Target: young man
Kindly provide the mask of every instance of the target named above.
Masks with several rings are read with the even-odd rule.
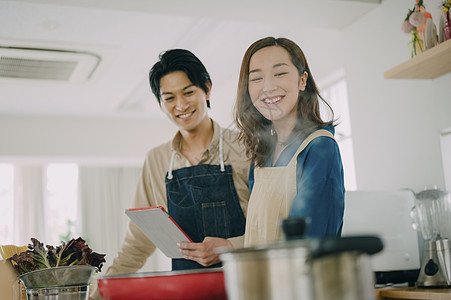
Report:
[[[225,246],[231,248],[242,247],[249,193],[247,182],[249,169],[249,163],[244,154],[243,148],[236,142],[237,132],[222,128],[208,116],[208,112],[212,82],[208,73],[201,61],[191,52],[181,49],[172,49],[160,55],[160,59],[152,68],[149,74],[150,86],[160,105],[161,110],[179,129],[173,139],[151,150],[147,153],[134,201],[134,207],[163,206],[193,241],[193,243],[181,243],[180,251],[187,259],[172,259],[172,270],[178,270],[220,266],[220,259],[213,249]],[[131,222],[127,234],[119,252],[113,263],[105,273],[109,274],[129,273],[138,271],[155,249],[154,244]]]

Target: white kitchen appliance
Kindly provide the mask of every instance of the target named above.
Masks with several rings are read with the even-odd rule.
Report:
[[[420,273],[416,283],[418,287],[447,287],[451,286],[451,253],[450,251],[451,245],[450,241],[451,237],[451,200],[450,193],[446,191],[435,188],[427,189],[415,194],[415,204],[411,212],[414,228],[421,232],[424,240],[422,261]]]
[[[418,233],[412,227],[412,221],[410,216],[410,212],[415,202],[414,192],[407,190],[383,191],[369,191],[359,190],[357,191],[347,191],[345,197],[345,205],[344,222],[342,236],[348,236],[366,234],[373,234],[379,236],[382,240],[384,244],[383,250],[371,257],[371,261],[377,284],[400,283],[408,283],[413,286],[418,277],[420,268],[420,261],[419,240]]]

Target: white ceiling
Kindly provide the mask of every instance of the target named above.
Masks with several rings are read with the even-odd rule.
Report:
[[[35,80],[0,78],[0,114],[69,115],[94,116],[128,116],[163,117],[148,85],[147,79],[148,71],[161,51],[172,48],[185,48],[194,52],[205,64],[213,80],[212,107],[217,111],[230,110],[234,98],[239,68],[243,53],[253,41],[269,35],[289,37],[297,41],[309,41],[301,46],[309,55],[310,65],[317,64],[317,79],[325,76],[327,70],[320,66],[321,59],[314,56],[317,52],[323,55],[328,49],[320,51],[321,42],[337,34],[344,28],[380,4],[380,0],[249,0],[191,0],[86,0],[8,1],[0,0],[0,46],[43,48],[91,52],[99,56],[101,60],[90,79],[81,83],[75,83]]]

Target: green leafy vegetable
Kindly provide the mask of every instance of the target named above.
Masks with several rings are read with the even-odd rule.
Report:
[[[33,271],[54,267],[78,265],[89,265],[97,267],[100,272],[105,259],[105,254],[100,254],[92,251],[82,238],[80,236],[79,238],[70,240],[67,244],[63,242],[60,246],[55,247],[50,245],[45,246],[41,242],[34,238],[31,238],[32,244],[28,245],[29,250],[15,255],[9,259],[19,275]]]

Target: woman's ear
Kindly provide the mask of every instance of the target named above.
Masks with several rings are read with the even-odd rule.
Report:
[[[308,74],[305,70],[304,72],[301,76],[300,74],[299,81],[299,86],[298,84],[299,91],[304,91],[306,87],[308,76]]]

